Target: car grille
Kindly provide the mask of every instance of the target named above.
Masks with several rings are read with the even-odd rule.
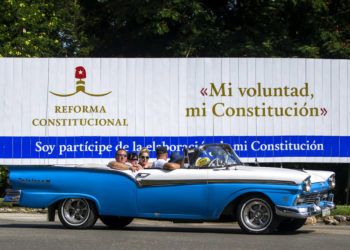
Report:
[[[306,194],[301,195],[300,199],[301,197],[304,200],[303,203],[312,204],[319,204],[320,201],[327,200],[328,198],[328,193],[327,191],[325,192],[321,192]]]

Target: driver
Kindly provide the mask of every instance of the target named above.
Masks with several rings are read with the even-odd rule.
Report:
[[[165,163],[163,167],[163,169],[169,170],[173,170],[181,168],[183,168],[184,164],[184,158],[180,153],[176,152],[172,152],[170,158],[169,162]]]

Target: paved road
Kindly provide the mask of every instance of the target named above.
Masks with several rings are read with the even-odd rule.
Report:
[[[305,226],[294,234],[254,235],[247,235],[242,233],[236,224],[227,223],[175,224],[168,222],[141,220],[136,220],[125,230],[109,230],[99,221],[92,230],[70,230],[64,229],[59,222],[46,222],[46,215],[14,214],[0,214],[0,250],[15,249],[33,249],[37,250],[46,249],[192,249],[270,249],[318,249],[350,249],[350,226]]]

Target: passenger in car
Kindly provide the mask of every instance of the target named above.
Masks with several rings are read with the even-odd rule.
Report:
[[[127,154],[127,159],[128,159],[126,163],[128,165],[132,167],[134,167],[138,169],[136,170],[140,170],[144,168],[138,163],[139,158],[137,153],[133,152],[131,152]]]
[[[167,148],[163,146],[158,146],[156,149],[156,154],[157,160],[154,161],[152,165],[152,168],[155,168],[162,169],[164,165],[167,161],[168,155]]]
[[[127,154],[126,150],[122,149],[118,149],[115,155],[115,161],[112,161],[107,164],[108,167],[119,170],[130,170],[134,172],[139,170],[140,169],[136,166],[133,166],[129,164],[127,164]]]
[[[176,152],[172,152],[169,162],[165,163],[163,167],[163,169],[169,170],[173,170],[181,168],[185,167],[184,166],[184,158],[180,153]]]
[[[141,166],[143,168],[150,168],[151,166],[150,162],[149,164],[149,159],[150,157],[149,156],[150,154],[148,149],[146,148],[142,148],[139,153],[138,158],[139,156],[139,162],[138,162]]]

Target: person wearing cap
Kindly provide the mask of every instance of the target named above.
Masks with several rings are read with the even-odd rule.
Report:
[[[164,146],[158,146],[156,149],[156,155],[157,159],[153,162],[152,167],[153,168],[163,169],[164,164],[167,162],[168,155],[167,148]]]
[[[114,169],[121,170],[130,170],[134,172],[139,170],[137,166],[133,166],[127,163],[128,157],[127,159],[127,154],[126,150],[122,149],[118,149],[115,155],[115,161],[113,161],[109,162],[107,166]]]
[[[163,169],[169,170],[173,170],[178,169],[183,167],[184,163],[184,158],[180,153],[176,152],[172,152],[169,162],[165,163],[163,167]]]

